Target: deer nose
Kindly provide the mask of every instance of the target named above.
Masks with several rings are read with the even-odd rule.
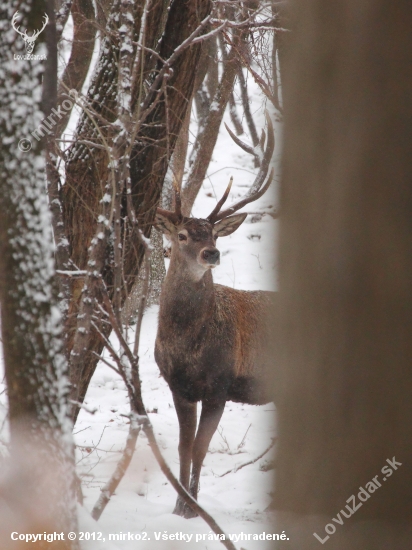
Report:
[[[220,253],[218,249],[214,248],[210,249],[204,249],[202,252],[202,258],[210,264],[217,264],[220,258]]]

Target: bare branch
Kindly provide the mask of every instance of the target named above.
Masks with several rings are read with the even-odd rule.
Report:
[[[209,14],[191,34],[188,38],[181,43],[174,51],[172,55],[165,61],[163,66],[156,77],[147,95],[142,108],[142,111],[146,110],[149,106],[153,99],[152,94],[158,92],[160,84],[162,80],[171,67],[175,61],[183,52],[187,48],[192,45],[193,41],[198,35],[208,24],[211,18]]]
[[[57,166],[57,147],[52,135],[47,139],[46,150],[46,168],[49,205],[52,217],[52,223],[54,239],[56,248],[55,257],[56,267],[60,270],[68,269],[70,264],[69,243],[65,232],[59,191],[60,185],[60,175]],[[58,283],[61,296],[61,309],[65,321],[68,309],[68,304],[70,297],[70,288],[68,282],[61,279],[59,279]]]
[[[233,92],[232,93],[229,99],[230,117],[233,125],[234,125],[236,132],[237,135],[240,135],[244,133],[243,127],[241,122],[238,116],[237,111],[236,104]]]
[[[92,352],[98,359],[104,363],[115,372],[120,376],[121,376],[120,373],[117,368],[108,361],[103,357],[95,352]]]
[[[95,408],[91,408],[87,406],[83,403],[72,401],[70,401],[71,403],[76,405],[80,408],[84,410],[88,413],[92,415],[94,415],[97,411],[99,409]]]
[[[144,275],[143,286],[138,307],[138,312],[137,316],[135,338],[133,354],[135,357],[138,356],[139,347],[141,330],[144,312],[148,294],[149,287],[150,273],[150,257],[147,249],[146,252],[144,262]]]
[[[260,22],[252,21],[251,18],[247,21],[238,23],[231,21],[212,18],[210,22],[212,26],[217,25],[223,26],[224,22],[226,28],[234,28],[257,29],[272,30],[276,33],[288,33],[291,31],[285,28],[279,27],[274,27],[273,24],[276,23],[276,18],[271,19],[267,19]],[[257,17],[255,14],[253,18]]]
[[[283,110],[276,96],[273,94],[268,85],[260,76],[250,65],[249,63],[244,64],[249,72],[250,72],[254,79],[268,99],[269,99],[280,113],[283,113]]]
[[[83,270],[69,271],[71,270],[56,270],[56,274],[57,274],[62,277],[71,278],[79,278],[84,277],[87,275],[87,271]]]
[[[213,30],[208,33],[205,34],[200,37],[193,39],[191,43],[192,44],[203,42],[213,37],[223,30],[227,25],[227,21],[224,21],[220,26]]]
[[[80,92],[88,72],[92,57],[94,48],[96,31],[94,6],[92,0],[73,0],[71,11],[73,22],[73,34],[72,47],[68,63],[61,78],[58,93],[58,99],[65,90],[74,89]],[[63,110],[61,117],[57,123],[55,133],[59,137],[66,126],[71,114],[72,109]]]
[[[236,550],[235,546],[210,514],[203,509],[199,504],[186,490],[177,479],[166,462],[162,454],[155,438],[152,425],[147,416],[147,422],[143,424],[143,429],[153,453],[162,471],[170,483],[179,495],[192,509],[195,512],[206,522],[215,534],[222,535],[222,544],[229,550]]]
[[[187,182],[182,194],[183,211],[184,215],[190,215],[195,199],[206,176],[207,169],[209,165],[217,139],[219,130],[225,109],[233,89],[233,85],[237,74],[238,62],[237,50],[232,47],[224,64],[224,71],[212,102],[208,117],[206,123],[199,133],[197,140],[197,150],[194,151],[194,159]],[[237,44],[243,40],[243,36],[239,35],[233,39]]]
[[[247,462],[227,471],[217,476],[215,476],[220,478],[225,476],[229,474],[230,473],[235,473],[241,469],[247,466],[255,463],[271,450],[275,444],[277,440],[276,436],[275,438],[273,438],[271,443],[260,455],[253,459]]]
[[[91,516],[97,521],[100,517],[111,498],[125,474],[133,456],[136,444],[141,428],[131,417],[130,421],[129,432],[127,437],[126,444],[121,457],[116,466],[115,470],[110,479],[101,490],[101,493],[91,512]]]
[[[246,80],[244,76],[242,67],[239,68],[238,77],[241,91],[242,103],[244,111],[245,116],[249,130],[250,135],[252,139],[253,145],[256,147],[259,142],[259,139],[257,133],[256,128],[250,108],[250,104],[247,89],[247,85]]]

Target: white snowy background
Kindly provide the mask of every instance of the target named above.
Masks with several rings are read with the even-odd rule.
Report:
[[[86,400],[88,407],[98,409],[94,415],[81,410],[74,432],[78,472],[83,482],[84,508],[79,510],[81,531],[102,532],[105,542],[91,541],[82,543],[82,549],[99,549],[172,548],[177,550],[194,546],[200,550],[222,548],[221,543],[209,540],[210,528],[199,518],[187,520],[172,514],[176,496],[153,457],[144,434],[140,434],[130,467],[98,522],[91,519],[90,512],[98,497],[101,489],[113,472],[128,434],[128,421],[129,405],[123,381],[109,367],[99,363],[90,385]],[[260,407],[227,402],[219,428],[211,442],[201,474],[199,501],[216,520],[226,533],[238,535],[273,532],[270,506],[274,470],[265,471],[265,466],[273,459],[276,447],[255,463],[223,477],[218,476],[255,458],[267,448],[275,434],[275,408],[272,402]],[[218,245],[221,252],[221,265],[213,272],[215,282],[235,288],[249,290],[276,290],[276,258],[277,222],[269,215],[260,216],[255,213],[275,211],[277,203],[277,185],[275,181],[263,197],[245,209],[253,213],[233,235],[220,239]],[[139,350],[143,396],[157,439],[167,461],[177,476],[179,470],[178,447],[178,424],[170,390],[160,374],[153,355],[157,326],[158,306],[152,306],[145,312]],[[232,174],[235,179],[227,205],[236,200],[247,192],[257,172],[250,157],[235,145],[222,125],[207,177],[197,199],[193,214],[197,217],[207,216],[223,193]],[[265,100],[249,76],[249,89],[252,110],[259,132],[265,125]],[[7,433],[5,385],[2,374],[0,388],[0,453],[6,453]],[[164,534],[184,533],[194,535],[191,543],[181,541],[165,542],[155,540],[154,532]],[[109,535],[129,532],[151,539],[140,542],[122,541],[109,542]],[[281,126],[271,112],[275,124],[276,142],[274,161],[277,175],[280,153]],[[259,541],[240,541],[236,547],[264,550],[274,543]],[[205,535],[206,540],[195,542],[196,535]],[[228,111],[224,117],[227,124],[232,127]],[[75,128],[75,114],[70,121],[70,128]],[[240,138],[251,143],[246,133]],[[135,336],[131,330],[129,337],[131,342]],[[195,132],[194,123],[190,131]]]

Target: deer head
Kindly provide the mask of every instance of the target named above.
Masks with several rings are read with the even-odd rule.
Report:
[[[203,277],[205,272],[214,268],[220,263],[220,254],[215,244],[218,238],[232,234],[243,222],[247,218],[247,213],[235,214],[237,210],[256,200],[266,192],[273,178],[273,168],[266,181],[270,161],[274,148],[274,135],[272,123],[268,115],[266,114],[268,122],[268,137],[266,151],[264,147],[266,137],[264,131],[258,147],[260,154],[236,138],[236,143],[240,142],[243,149],[248,148],[249,153],[251,149],[254,155],[259,156],[260,169],[248,195],[241,200],[225,210],[221,210],[229,195],[233,180],[231,177],[228,187],[223,195],[207,218],[201,219],[182,216],[180,192],[176,185],[174,185],[175,201],[175,208],[173,212],[158,208],[156,214],[156,226],[164,232],[171,242],[172,252],[172,257],[178,258],[184,262],[192,277],[198,280]]]
[[[16,11],[12,19],[12,26],[17,33],[21,35],[25,43],[26,51],[29,55],[33,52],[35,41],[44,29],[49,21],[47,14],[44,14],[44,20],[43,27],[38,31],[33,31],[33,34],[30,36],[27,35],[27,31],[21,32],[19,27],[16,26],[18,14],[20,12]]]
[[[209,218],[205,219],[188,218],[179,215],[180,198],[178,192],[175,192],[175,202],[176,206],[175,213],[158,208],[156,216],[156,224],[167,236],[171,242],[172,256],[177,257],[185,264],[193,279],[198,280],[203,277],[205,272],[220,264],[220,253],[216,246],[217,239],[231,234],[239,227],[246,217],[246,213],[230,216],[216,223],[211,222]]]

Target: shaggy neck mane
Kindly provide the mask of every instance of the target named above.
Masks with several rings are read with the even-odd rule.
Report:
[[[214,285],[211,270],[207,270],[199,280],[195,280],[186,260],[172,251],[172,255],[169,268],[164,283],[160,303],[160,316],[166,318],[173,325],[188,327],[204,324],[204,319],[210,316],[210,313],[214,306]]]

